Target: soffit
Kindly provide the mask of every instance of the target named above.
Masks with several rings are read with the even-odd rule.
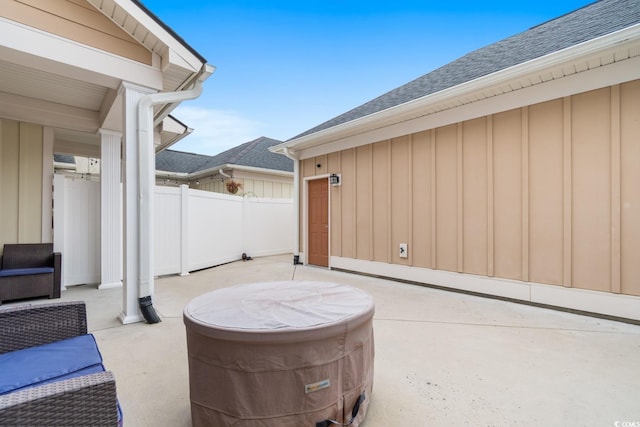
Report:
[[[0,92],[17,95],[32,99],[36,99],[89,110],[98,111],[109,88],[81,81],[59,74],[55,74],[21,65],[0,60],[0,74],[2,78],[0,82]]]

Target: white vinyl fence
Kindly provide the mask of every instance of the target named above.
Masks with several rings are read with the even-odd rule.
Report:
[[[246,198],[192,189],[182,186],[178,188],[157,186],[155,190],[154,245],[155,275],[181,274],[241,259],[242,253],[255,257],[291,253],[293,246],[293,203],[291,199]],[[63,273],[62,282],[64,286],[100,282],[100,191],[99,182],[76,179],[55,175],[54,180],[54,247],[63,253]]]
[[[155,198],[155,275],[185,274],[191,271],[209,267],[240,259],[243,252],[252,257],[291,253],[293,245],[293,203],[291,199],[247,198],[191,189],[183,185],[179,188],[165,187],[156,187]]]

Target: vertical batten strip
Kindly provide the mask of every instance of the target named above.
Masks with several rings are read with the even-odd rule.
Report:
[[[430,143],[431,157],[430,161],[431,171],[431,207],[430,205],[431,213],[431,268],[434,269],[437,267],[437,192],[436,156],[436,132],[433,128],[430,132]]]
[[[458,272],[463,272],[464,266],[464,249],[463,222],[464,218],[463,203],[464,198],[463,189],[463,125],[460,121],[457,126],[457,205],[457,268]]]
[[[387,158],[388,174],[387,181],[388,185],[387,198],[387,235],[388,239],[387,252],[387,262],[391,263],[393,259],[393,254],[392,250],[393,244],[392,237],[392,180],[393,176],[392,165],[392,150],[391,146],[392,142],[392,138],[387,141]]]
[[[373,171],[374,167],[373,156],[373,144],[369,144],[369,180],[370,184],[369,189],[369,202],[370,206],[369,220],[370,218],[369,227],[369,259],[374,260],[374,197],[374,187],[373,183],[374,175]]]
[[[526,106],[521,109],[521,199],[522,203],[521,208],[522,209],[521,216],[522,226],[521,243],[521,276],[523,281],[529,281],[529,238],[530,226],[529,222],[530,216],[529,187],[530,189],[529,156],[529,108]]]
[[[341,252],[337,255],[342,257],[342,225],[344,222],[344,216],[342,210],[344,205],[342,202],[342,187],[338,193],[339,194],[338,201],[338,212],[340,212],[340,222],[338,226],[340,234],[339,237],[340,240],[336,246]],[[342,171],[342,156],[343,152],[340,152],[340,155],[338,157],[338,170]]]
[[[564,97],[563,100],[563,285],[567,287],[572,287],[572,128],[571,105],[571,97]]]
[[[413,134],[409,135],[407,163],[408,170],[407,174],[408,180],[408,208],[407,206],[408,234],[407,240],[408,248],[408,255],[407,261],[409,265],[413,265],[413,222],[414,218],[413,205],[413,155]]]
[[[620,94],[620,85],[611,86],[611,292],[617,293],[621,293],[621,117]]]
[[[487,148],[486,152],[487,176],[487,275],[491,277],[494,276],[494,157],[493,134],[493,115],[486,116],[486,138]]]
[[[354,172],[353,177],[354,183],[353,181],[354,196],[352,201],[353,205],[353,216],[354,220],[353,229],[353,235],[352,244],[353,256],[356,260],[358,257],[357,251],[358,231],[357,223],[358,219],[357,202],[358,195],[357,188],[357,175],[358,177],[357,168],[357,148],[352,148],[353,153],[353,157],[352,170]],[[329,178],[326,179],[329,181]]]

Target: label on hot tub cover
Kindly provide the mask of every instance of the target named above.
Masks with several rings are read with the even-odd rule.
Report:
[[[311,393],[314,392],[325,389],[329,387],[330,387],[330,379],[326,379],[312,384],[309,384],[305,385],[305,394]]]

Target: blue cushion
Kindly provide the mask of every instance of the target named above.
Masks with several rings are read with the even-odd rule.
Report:
[[[26,268],[10,269],[6,269],[0,270],[0,277],[19,276],[26,275],[41,274],[54,273],[54,268],[50,267],[39,267],[37,268]]]
[[[92,333],[48,344],[7,353],[0,355],[0,395],[8,393],[19,389],[51,382],[80,376],[85,374],[104,371],[102,364],[102,358]]]

